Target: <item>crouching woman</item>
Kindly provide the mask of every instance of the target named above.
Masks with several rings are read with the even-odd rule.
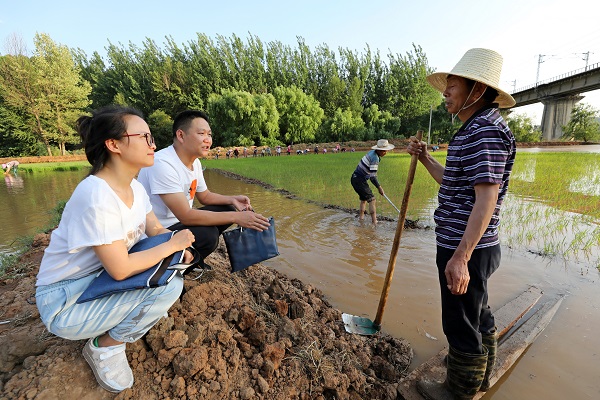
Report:
[[[50,243],[44,254],[37,277],[36,301],[43,323],[51,333],[69,340],[89,339],[83,349],[83,354],[100,385],[108,391],[119,392],[133,385],[133,375],[125,354],[125,343],[137,341],[164,315],[179,297],[183,287],[182,277],[177,276],[165,286],[119,293],[80,304],[75,302],[103,267],[115,280],[121,280],[146,270],[167,256],[191,245],[195,237],[187,230],[176,233],[169,241],[147,250],[129,254],[128,250],[143,237],[168,232],[158,221],[153,212],[146,191],[134,178],[141,168],[153,165],[155,145],[148,126],[139,111],[130,108],[110,107],[93,112],[92,116],[81,116],[77,122],[77,128],[83,142],[87,158],[92,167],[89,175],[79,183],[65,207],[59,226],[52,233]],[[186,252],[187,260],[192,257]]]

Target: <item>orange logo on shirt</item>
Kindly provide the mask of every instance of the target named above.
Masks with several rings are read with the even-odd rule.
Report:
[[[190,186],[188,194],[189,194],[189,199],[192,200],[193,200],[196,192],[197,184],[197,179],[195,179],[191,182]]]

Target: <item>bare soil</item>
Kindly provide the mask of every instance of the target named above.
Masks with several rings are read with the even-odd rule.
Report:
[[[35,276],[50,235],[41,233],[35,239],[32,247],[0,282],[0,399],[313,399],[397,399],[397,383],[407,370],[413,355],[412,347],[405,341],[382,333],[369,337],[346,333],[340,311],[332,307],[317,289],[296,279],[289,279],[274,270],[259,264],[232,275],[223,242],[207,261],[214,268],[197,281],[186,280],[184,295],[145,337],[128,345],[126,353],[134,373],[134,387],[115,395],[100,388],[81,354],[84,341],[68,341],[48,333],[41,322],[35,303]]]

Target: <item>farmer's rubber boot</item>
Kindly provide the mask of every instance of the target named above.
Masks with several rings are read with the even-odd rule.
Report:
[[[489,380],[492,372],[495,365],[497,349],[498,342],[496,333],[491,334],[482,334],[482,343],[484,347],[488,349],[487,365],[483,381],[481,385],[480,390],[484,392],[488,390],[491,386]]]
[[[479,390],[483,380],[486,369],[488,353],[484,346],[484,354],[471,354],[461,352],[450,347],[448,355],[447,377],[445,382],[441,382],[422,380],[417,382],[417,389],[422,396],[428,400],[452,400],[456,399],[465,400],[471,400]]]

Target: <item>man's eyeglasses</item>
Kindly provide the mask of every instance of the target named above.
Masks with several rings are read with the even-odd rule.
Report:
[[[155,142],[154,138],[151,133],[138,133],[134,134],[124,134],[123,137],[141,136],[145,137],[147,143],[149,147],[150,147],[155,144]]]

